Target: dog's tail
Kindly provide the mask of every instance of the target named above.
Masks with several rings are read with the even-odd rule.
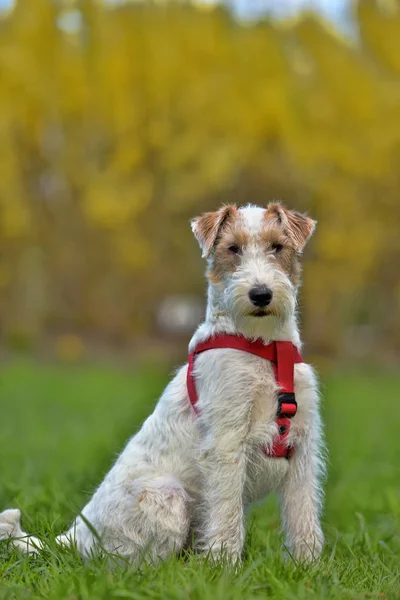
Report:
[[[19,509],[9,509],[0,513],[0,540],[10,540],[12,546],[20,551],[24,554],[33,554],[39,552],[44,546],[43,542],[36,537],[29,535],[21,529],[20,520],[21,514]]]
[[[22,530],[20,522],[21,517],[21,513],[19,509],[9,509],[0,513],[0,542],[7,541],[11,546],[24,554],[34,554],[38,553],[45,548],[46,544],[38,538],[30,535]],[[96,544],[96,536],[93,535],[92,528],[87,525],[87,520],[80,517],[78,517],[70,529],[66,532],[57,536],[54,540],[58,546],[65,547],[75,546],[79,553],[85,557],[90,556]]]

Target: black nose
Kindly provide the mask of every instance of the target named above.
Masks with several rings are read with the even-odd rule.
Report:
[[[272,290],[264,286],[257,286],[252,288],[249,293],[249,297],[251,301],[255,306],[260,307],[265,307],[269,305],[272,299],[273,295]]]

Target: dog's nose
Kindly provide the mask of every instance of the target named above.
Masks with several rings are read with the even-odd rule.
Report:
[[[273,295],[273,291],[265,286],[257,286],[252,288],[249,292],[249,297],[251,301],[255,306],[260,307],[265,307],[269,305],[272,299]]]

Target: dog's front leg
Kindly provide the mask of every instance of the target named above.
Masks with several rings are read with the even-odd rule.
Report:
[[[199,424],[201,440],[199,464],[203,475],[202,496],[200,510],[199,542],[200,548],[218,558],[222,557],[234,562],[240,559],[245,537],[243,495],[246,476],[246,451],[252,404],[249,395],[241,387],[241,382],[236,383],[235,379],[240,377],[232,364],[229,381],[224,370],[220,371],[218,362],[213,356],[213,364],[206,363],[204,371],[208,374],[199,378],[199,401],[200,411]],[[218,382],[225,382],[222,390]]]
[[[319,557],[322,551],[324,538],[320,524],[320,487],[316,473],[316,468],[311,457],[306,456],[306,452],[292,458],[287,479],[283,487],[281,496],[282,500],[282,514],[284,526],[286,533],[286,542],[290,552],[295,559],[300,561],[309,562]]]
[[[204,455],[203,471],[204,475],[204,488],[202,512],[201,541],[201,546],[204,551],[209,552],[216,558],[225,558],[234,562],[240,560],[245,537],[243,499],[243,491],[245,478],[246,460],[244,448],[223,448],[221,443],[210,446]]]
[[[320,523],[320,514],[322,497],[321,476],[324,470],[321,452],[321,434],[318,414],[316,414],[303,439],[297,443],[295,452],[289,463],[289,469],[281,491],[281,499],[283,523],[286,534],[286,542],[290,552],[295,559],[300,561],[309,562],[319,557],[322,551],[324,539]]]

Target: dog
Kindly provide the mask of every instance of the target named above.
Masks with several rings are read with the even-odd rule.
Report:
[[[295,560],[309,562],[318,558],[323,548],[323,535],[320,524],[324,448],[316,377],[311,367],[298,358],[292,366],[297,412],[284,416],[279,411],[280,388],[273,362],[253,351],[254,347],[290,347],[299,355],[301,345],[296,315],[296,303],[300,280],[300,257],[317,223],[307,216],[285,208],[278,202],[263,208],[251,205],[243,207],[224,206],[217,211],[206,213],[191,222],[193,232],[207,261],[208,297],[205,321],[199,326],[190,342],[191,362],[179,369],[163,393],[154,411],[131,439],[89,502],[67,532],[56,539],[62,545],[74,544],[84,559],[100,551],[117,555],[134,565],[145,557],[157,562],[193,544],[196,550],[210,554],[217,560],[240,561],[245,539],[245,508],[274,490],[280,494],[282,518],[288,552]],[[21,531],[19,509],[10,509],[0,514],[0,539],[10,539],[13,545],[25,553],[39,552],[44,542]],[[222,340],[224,345],[196,352],[208,340]],[[293,391],[282,395],[290,401],[285,410],[296,410]],[[249,351],[229,346],[230,341],[248,345]],[[274,444],[278,443],[284,446],[284,453],[274,454]],[[279,425],[280,416],[289,427]]]

